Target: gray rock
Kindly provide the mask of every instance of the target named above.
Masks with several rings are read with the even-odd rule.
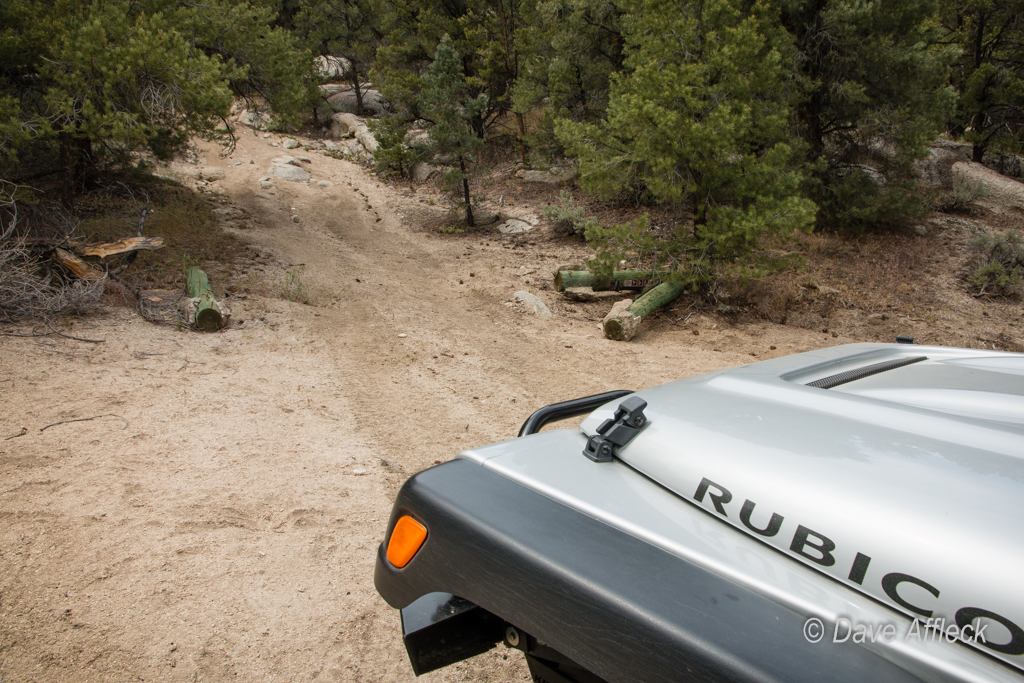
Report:
[[[429,143],[430,139],[430,135],[428,130],[420,129],[410,129],[405,136],[404,141],[407,146],[422,145]]]
[[[317,186],[321,188],[328,188],[333,186],[333,183],[329,181],[323,180],[323,181],[318,181]]]
[[[268,200],[272,198],[270,195],[263,193],[256,193],[255,196],[262,199]]]
[[[480,208],[473,208],[474,225],[482,226],[489,225],[498,221],[499,217],[498,213],[488,209]]]
[[[528,182],[533,182],[551,184],[557,184],[569,182],[576,178],[578,174],[574,168],[568,167],[554,167],[547,170],[531,170],[521,169],[516,172],[516,176]]]
[[[323,96],[326,98],[346,90],[350,89],[350,85],[342,83],[333,83],[331,84],[325,84],[318,86]]]
[[[354,90],[345,90],[329,97],[327,103],[337,112],[357,114],[357,99]],[[370,89],[362,92],[363,114],[378,115],[385,113],[387,101],[376,89]]]
[[[272,166],[284,166],[288,165],[297,166],[301,166],[299,160],[294,157],[290,156],[280,156],[272,159],[271,162]]]
[[[284,149],[295,149],[301,147],[301,143],[294,139],[287,139],[283,144]]]
[[[274,122],[269,114],[263,112],[246,110],[242,110],[235,118],[238,123],[252,128],[258,130],[265,130]],[[268,133],[265,137],[269,137]]]
[[[314,59],[314,65],[320,80],[325,81],[339,80],[346,77],[351,67],[350,61],[342,57],[330,56],[320,56]]]
[[[497,229],[501,234],[519,234],[529,231],[535,227],[524,221],[515,219],[510,219],[499,225]]]
[[[541,318],[550,318],[553,314],[543,301],[537,296],[525,291],[518,291],[514,293],[514,298],[531,312]]]
[[[366,128],[364,121],[354,114],[348,113],[337,113],[332,115],[331,120],[331,136],[335,139],[342,139],[354,137],[357,131]]]
[[[372,132],[371,132],[366,128],[356,131],[355,137],[367,152],[372,155],[377,150],[377,142]]]
[[[588,302],[601,301],[619,298],[624,295],[620,292],[608,291],[595,292],[591,287],[572,287],[564,289],[563,294],[566,298],[577,301]]]
[[[955,179],[964,185],[975,188],[978,195],[976,203],[989,209],[999,212],[1007,209],[1024,210],[1024,183],[1002,175],[993,170],[975,162],[958,162],[952,166],[951,172]]]
[[[274,176],[283,180],[295,182],[304,182],[310,179],[310,174],[303,169],[288,165],[281,166],[273,166],[271,171]]]
[[[412,179],[418,182],[424,182],[428,180],[439,171],[439,169],[425,162],[418,162],[412,166],[411,173]]]
[[[327,140],[323,142],[324,148],[328,150],[333,151],[337,149],[336,143],[331,140]]]
[[[270,189],[274,186],[273,182],[269,179],[265,180],[260,180],[259,185],[261,189]]]
[[[297,157],[296,157],[300,162],[305,163],[311,163],[311,158],[306,156],[299,156]]]
[[[205,167],[199,170],[198,175],[199,178],[206,181],[211,182],[224,179],[226,176],[225,170],[213,167]]]

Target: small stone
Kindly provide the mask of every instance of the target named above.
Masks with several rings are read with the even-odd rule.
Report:
[[[265,139],[267,139],[271,137],[271,134],[267,133],[262,136]]]
[[[522,220],[514,219],[509,219],[497,227],[498,231],[503,234],[518,234],[526,232],[532,229],[534,226]]]
[[[397,336],[400,338],[406,338],[409,336],[405,333],[401,333]]]
[[[304,182],[310,180],[310,174],[303,169],[291,166],[276,166],[272,168],[272,173],[278,178],[294,182]]]
[[[306,156],[298,156],[297,158],[300,162],[307,163],[311,163],[311,158]]]
[[[273,181],[269,180],[263,180],[259,181],[260,189],[271,189],[273,186]]]
[[[271,142],[273,143],[270,143],[272,147],[278,147],[279,145],[279,144],[275,142]]]
[[[294,149],[300,147],[300,143],[294,139],[287,139],[283,144],[284,149]]]
[[[324,180],[325,181],[319,181],[317,184],[318,187],[323,188],[328,188],[332,186],[333,184],[332,182]]]
[[[216,181],[226,178],[226,170],[213,167],[205,167],[199,171],[199,178],[206,181]]]
[[[362,469],[355,469],[351,472],[356,476],[361,476],[367,474],[366,470]]]
[[[299,218],[297,215],[293,215],[291,218],[294,223],[298,223],[299,222]]]
[[[550,318],[553,314],[543,301],[535,295],[525,291],[518,291],[514,293],[514,298],[521,303],[532,313],[541,318]]]
[[[254,195],[258,198],[267,200],[271,199],[271,196],[267,194],[263,193],[257,193]]]

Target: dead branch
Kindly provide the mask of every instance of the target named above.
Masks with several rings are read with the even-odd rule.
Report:
[[[4,438],[5,441],[22,436],[27,435],[27,428],[22,426],[20,432],[10,435]]]
[[[49,322],[46,322],[47,327],[50,327],[51,333],[64,338],[72,340],[85,342],[90,343],[105,343],[105,339],[98,340],[78,337],[67,335],[56,330],[51,326]]]
[[[40,432],[44,431],[49,428],[58,425],[76,422],[87,421],[105,417],[117,417],[123,420],[125,423],[122,430],[126,429],[129,423],[127,419],[122,416],[110,413],[112,414],[105,414],[97,415],[85,418],[79,418],[60,421],[52,423],[40,428]]]

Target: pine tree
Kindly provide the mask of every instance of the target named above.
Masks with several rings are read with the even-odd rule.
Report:
[[[517,66],[515,32],[518,21],[518,0],[461,0],[457,2],[437,2],[433,0],[404,0],[392,2],[383,19],[384,38],[378,52],[372,80],[394,106],[399,116],[408,121],[420,118],[419,95],[425,88],[422,80],[444,35],[448,35],[454,49],[459,53],[465,78],[472,95],[486,94],[488,103],[471,122],[478,137],[484,137],[487,129],[500,115],[511,108],[512,87]]]
[[[473,96],[463,71],[462,62],[449,36],[445,35],[437,46],[431,66],[422,79],[423,89],[419,98],[419,107],[423,116],[434,124],[430,131],[429,140],[422,151],[435,162],[449,167],[444,181],[457,192],[461,190],[467,225],[474,226],[469,182],[471,169],[485,142],[474,133],[472,123],[486,105],[486,94]]]
[[[12,0],[0,4],[0,26],[4,26],[0,49],[0,139],[8,164],[0,169],[0,177],[14,177],[13,160],[38,166],[51,166],[54,148],[69,193],[75,182],[87,179],[101,161],[129,163],[135,150],[147,149],[164,159],[183,147],[191,135],[211,136],[227,114],[234,95],[261,95],[286,117],[303,105],[309,89],[303,73],[309,69],[308,55],[296,50],[292,37],[269,26],[273,13],[237,0],[215,0],[199,5],[187,5],[169,0],[117,0],[44,2],[40,0]]]
[[[344,57],[349,63],[348,78],[353,88],[357,102],[357,114],[362,115],[364,88],[379,44],[383,36],[380,25],[383,4],[378,0],[302,0],[301,9],[294,18],[296,30],[318,55]]]
[[[927,209],[914,183],[913,161],[924,156],[944,124],[956,96],[948,84],[949,66],[956,52],[940,45],[934,20],[935,0],[774,0],[781,11],[782,23],[791,35],[797,51],[795,62],[801,93],[796,123],[807,150],[808,165],[815,170],[808,191],[820,206],[819,223],[840,227],[862,228],[899,221]]]
[[[953,121],[953,131],[973,144],[973,160],[980,163],[990,148],[1015,153],[1021,152],[1021,136],[1024,125],[1024,3],[1020,0],[972,0],[955,2],[943,0],[940,9],[940,17],[946,33],[945,40],[963,50],[953,68],[953,82],[960,96]]]
[[[611,75],[623,68],[624,48],[619,7],[610,0],[524,0],[522,9],[524,26],[520,33],[520,55],[522,65],[515,83],[515,111],[526,117],[540,108],[544,113],[530,136],[531,145],[542,157],[549,158],[562,154],[563,150],[553,131],[555,120],[565,119],[576,122],[597,122],[604,114],[608,103]]]
[[[608,270],[617,259],[627,256],[680,271],[677,277],[701,282],[718,266],[749,255],[764,235],[810,228],[815,205],[799,196],[801,176],[793,167],[794,152],[789,142],[788,124],[790,113],[784,35],[772,29],[772,16],[760,5],[745,14],[734,0],[632,0],[623,19],[629,73],[614,75],[607,115],[599,125],[560,122],[555,129],[572,153],[579,157],[582,187],[608,198],[627,191],[676,208],[677,223],[671,235],[662,238],[648,231],[646,223],[587,232],[600,248],[599,266]]]

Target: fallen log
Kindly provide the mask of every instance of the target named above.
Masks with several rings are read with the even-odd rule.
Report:
[[[164,241],[162,237],[130,237],[113,242],[89,246],[79,246],[74,249],[83,256],[95,256],[103,258],[119,254],[143,250],[156,250],[164,247]]]
[[[636,334],[643,319],[659,308],[669,303],[681,295],[685,286],[675,281],[668,281],[657,286],[633,301],[626,299],[615,304],[602,323],[605,336],[609,339],[619,341],[628,341]]]
[[[186,270],[186,292],[193,301],[194,319],[195,326],[202,331],[212,332],[217,330],[224,326],[224,317],[214,296],[207,277],[204,271],[197,267],[191,267]]]
[[[601,277],[591,271],[558,271],[554,278],[555,290],[561,292],[569,288],[584,287],[590,287],[595,291],[643,290],[651,283],[652,276],[656,278],[664,277],[667,273],[662,272],[652,273],[652,271],[614,271],[611,278]]]
[[[104,273],[94,268],[74,254],[59,247],[54,249],[53,260],[70,272],[76,277],[83,280],[92,281],[97,281],[103,279]]]

